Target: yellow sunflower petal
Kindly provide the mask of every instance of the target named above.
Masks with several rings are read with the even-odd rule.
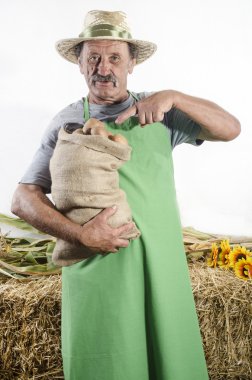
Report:
[[[250,250],[249,252],[245,247],[240,246],[236,246],[229,254],[229,266],[232,268],[234,268],[235,264],[241,260],[244,259],[245,261],[250,254]]]
[[[229,261],[229,255],[231,251],[231,246],[230,248],[229,240],[223,240],[222,242],[221,240],[220,247],[221,251],[219,255],[219,258],[218,265],[223,268],[228,269],[230,264]]]
[[[210,256],[207,260],[207,265],[211,267],[216,267],[218,263],[219,249],[216,243],[214,243],[213,242],[211,251]]]
[[[240,260],[235,264],[234,269],[236,276],[244,280],[252,280],[252,259],[250,256],[247,260],[243,259]]]

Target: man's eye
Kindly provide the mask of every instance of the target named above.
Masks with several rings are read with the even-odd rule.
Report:
[[[120,61],[120,57],[115,55],[114,55],[110,57],[111,62],[115,63]]]
[[[93,56],[92,56],[88,58],[88,62],[91,63],[97,63],[99,60],[99,56],[95,56],[97,55]]]

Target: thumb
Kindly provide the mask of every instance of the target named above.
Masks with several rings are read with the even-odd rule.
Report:
[[[114,205],[111,207],[105,208],[102,212],[101,210],[100,216],[106,221],[117,211],[117,207],[118,206]]]
[[[133,105],[133,106],[129,108],[124,112],[119,115],[115,121],[116,124],[120,124],[127,120],[128,118],[137,114],[137,109],[136,105]]]

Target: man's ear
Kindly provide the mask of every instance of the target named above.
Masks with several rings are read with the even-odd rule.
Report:
[[[134,67],[136,64],[136,58],[134,58],[130,60],[128,68],[128,72],[130,75],[133,71]]]

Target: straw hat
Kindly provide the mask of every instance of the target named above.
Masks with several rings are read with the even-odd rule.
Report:
[[[125,13],[120,11],[108,12],[110,11],[92,10],[88,12],[84,21],[84,27],[78,38],[63,39],[58,41],[56,44],[56,49],[61,56],[72,63],[77,63],[77,59],[75,49],[77,45],[84,41],[97,40],[115,40],[128,42],[136,46],[138,51],[137,64],[141,63],[150,57],[156,50],[157,46],[153,43],[145,41],[133,39],[130,32],[130,29],[127,22],[127,17]]]

